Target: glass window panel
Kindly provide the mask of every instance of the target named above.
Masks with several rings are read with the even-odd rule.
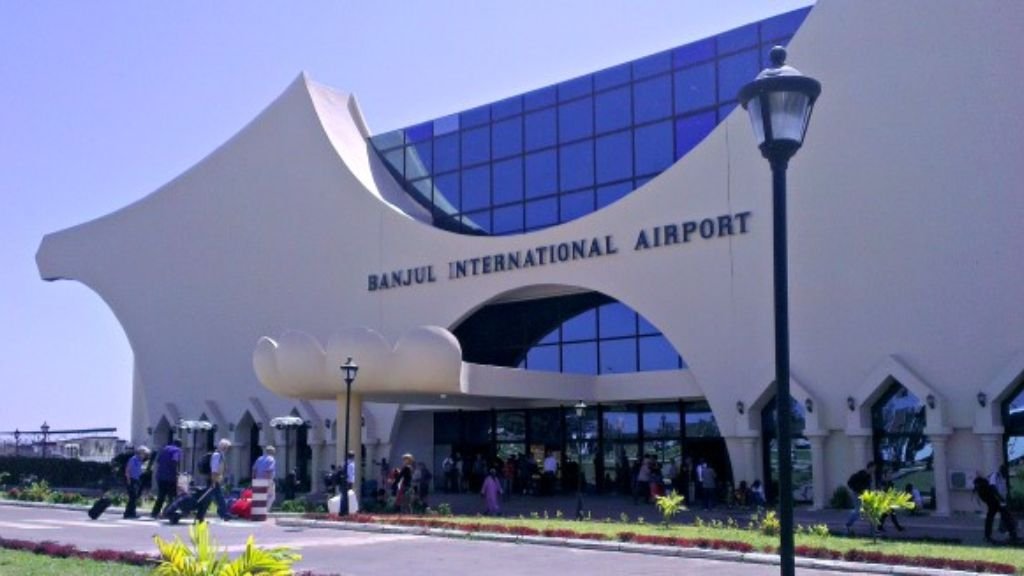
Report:
[[[922,434],[926,424],[926,412],[924,404],[912,393],[900,384],[895,384],[879,401],[872,409],[874,431],[889,434]]]
[[[761,39],[766,42],[793,35],[802,24],[809,11],[809,7],[774,16],[760,22],[761,32]]]
[[[524,442],[526,435],[526,414],[522,411],[505,412],[501,411],[496,413],[496,422],[497,426],[496,435],[497,442]]]
[[[656,75],[660,73],[668,71],[671,67],[671,53],[666,51],[661,53],[656,54],[634,61],[632,65],[634,79],[640,79]]]
[[[633,483],[631,468],[632,463],[637,460],[639,453],[639,446],[635,443],[605,443],[603,455],[604,463],[604,471],[603,486],[605,490],[627,495],[632,493]]]
[[[675,100],[675,112],[679,114],[702,108],[713,106],[716,102],[715,67],[713,63],[708,63],[678,71],[674,74],[675,90],[674,96]]]
[[[556,113],[554,108],[550,108],[525,115],[525,149],[529,151],[554,145],[556,142]]]
[[[464,411],[462,414],[464,441],[471,444],[491,443],[492,419],[492,413],[489,411]]]
[[[522,443],[498,443],[496,446],[496,456],[506,461],[514,455],[517,456],[522,455],[526,453],[526,445]]]
[[[384,158],[387,164],[400,175],[404,177],[404,150],[400,148],[385,153]]]
[[[593,140],[586,140],[578,143],[562,146],[560,154],[560,182],[562,190],[571,190],[584,187],[592,186],[594,182],[594,167]]]
[[[491,214],[490,210],[484,210],[461,215],[461,221],[467,228],[475,233],[482,234],[491,234]]]
[[[631,80],[631,68],[629,63],[625,63],[598,72],[594,74],[594,80],[595,90],[601,90],[629,83]]]
[[[522,99],[519,95],[495,103],[491,105],[492,117],[494,121],[516,115],[521,114],[523,110]]]
[[[598,138],[596,142],[596,177],[599,184],[630,178],[633,176],[633,157],[632,134],[628,131],[612,134]]]
[[[490,120],[490,106],[482,106],[460,113],[459,117],[461,128],[464,129],[488,123]]]
[[[533,110],[555,104],[556,98],[556,88],[552,86],[530,92],[524,95],[524,110]]]
[[[755,78],[759,72],[759,58],[757,50],[750,50],[723,58],[718,61],[719,101],[736,100],[740,88]]]
[[[599,334],[601,338],[609,338],[616,337],[631,336],[636,334],[636,320],[637,314],[627,306],[619,302],[615,302],[603,305],[599,309]]]
[[[559,128],[559,138],[561,142],[568,142],[593,135],[593,98],[584,98],[558,106],[559,114],[558,124]]]
[[[638,189],[642,187],[651,180],[653,179],[653,176],[647,176],[645,177],[640,177],[635,180],[635,188]]]
[[[879,473],[884,483],[897,483],[901,487],[910,482],[926,497],[925,504],[927,508],[935,503],[929,501],[936,482],[932,467],[933,447],[929,438],[923,434],[896,435],[877,438],[876,464],[880,462]]]
[[[644,317],[638,313],[639,334],[643,335],[647,335],[660,334],[660,330],[651,323]]]
[[[614,406],[605,408],[603,416],[604,423],[603,423],[605,439],[607,441],[636,440],[639,434],[639,419],[638,408],[631,406]]]
[[[681,462],[682,452],[682,446],[679,440],[671,439],[658,439],[644,442],[643,447],[643,453],[653,455],[656,461],[663,466],[670,462],[676,463]],[[666,488],[671,485],[672,478],[663,478],[663,482],[666,483]]]
[[[675,157],[680,158],[684,156],[701,142],[716,126],[714,111],[678,119],[675,124],[675,144],[676,148]]]
[[[531,230],[556,224],[558,220],[558,207],[557,198],[552,197],[540,200],[531,201],[526,203],[526,229]]]
[[[462,132],[461,146],[463,166],[476,164],[490,160],[490,126],[485,126]]]
[[[430,140],[433,136],[433,122],[427,122],[409,128],[405,130],[406,138],[408,143],[415,143]]]
[[[434,444],[452,444],[460,442],[460,438],[461,424],[458,412],[434,412]]]
[[[723,33],[717,36],[718,50],[719,54],[726,54],[738,51],[742,49],[752,47],[758,43],[758,30],[757,23],[753,23]]]
[[[436,210],[445,214],[453,214],[459,211],[461,201],[459,175],[458,172],[444,175],[435,178],[434,202]]]
[[[600,133],[611,131],[629,126],[631,122],[631,113],[632,103],[631,89],[628,85],[620,88],[598,94],[595,98],[596,114],[596,131]]]
[[[562,446],[563,416],[560,409],[555,408],[553,409],[543,409],[531,410],[527,412],[527,416],[529,424],[529,432],[531,443],[538,444],[543,444],[551,446]]]
[[[458,134],[450,134],[435,139],[434,144],[434,173],[453,170],[458,168],[460,163]]]
[[[521,153],[523,149],[522,126],[522,117],[516,116],[510,119],[498,122],[493,125],[493,157],[500,158]]]
[[[762,435],[767,436],[777,435],[777,395],[768,401],[762,409]],[[793,434],[802,434],[806,426],[806,420],[804,407],[795,399],[791,397],[791,430]]]
[[[432,150],[431,142],[426,142],[406,147],[406,153],[405,162],[406,172],[405,177],[408,179],[420,178],[429,175],[431,170]]]
[[[602,208],[628,195],[633,189],[633,185],[631,181],[602,187],[597,189],[597,203],[598,209]]]
[[[652,438],[679,437],[681,430],[681,421],[680,406],[676,404],[657,404],[644,406],[643,419],[644,433],[645,437]]]
[[[493,214],[493,234],[513,234],[522,232],[524,228],[524,208],[522,203],[494,209]]]
[[[371,137],[371,141],[378,150],[385,150],[404,145],[404,131],[400,130],[393,131]]]
[[[673,60],[673,65],[677,68],[708,60],[714,57],[716,53],[715,44],[714,37],[691,43],[673,50],[672,54]]]
[[[489,165],[484,165],[473,168],[462,170],[462,211],[473,211],[490,206],[490,169]]]
[[[581,343],[575,343],[563,344],[562,357],[563,367],[562,371],[566,373],[583,374],[597,374],[597,342],[583,342]]]
[[[459,118],[459,114],[453,114],[451,115],[434,120],[434,127],[433,129],[435,137],[457,131],[460,127]]]
[[[672,93],[671,78],[668,74],[634,84],[634,123],[641,124],[670,116],[672,112]]]
[[[645,371],[670,370],[679,369],[679,356],[673,347],[663,335],[640,337],[639,342],[640,357],[639,362],[639,371]]]
[[[583,312],[565,321],[562,325],[562,341],[592,340],[597,338],[597,316],[595,308]]]
[[[565,101],[580,97],[591,93],[592,89],[592,76],[588,75],[570,80],[557,85],[558,97],[559,101]]]
[[[583,216],[594,211],[594,194],[593,190],[586,190],[584,191],[564,194],[560,196],[560,222],[567,222]]]
[[[494,163],[494,202],[497,205],[523,200],[523,162],[521,157],[511,159]]]
[[[538,341],[538,342],[542,344],[549,343],[557,343],[559,340],[559,336],[560,332],[559,328],[555,328]]]
[[[686,405],[685,408],[685,435],[690,438],[713,437],[721,436],[713,414],[705,401]]]
[[[673,129],[670,121],[666,121],[655,124],[637,128],[635,135],[635,162],[637,175],[659,174],[671,165],[674,161],[673,136]]]
[[[637,362],[636,341],[632,338],[612,340],[601,340],[600,345],[600,374],[622,374],[633,373],[637,371]]]
[[[533,198],[557,192],[557,167],[556,154],[554,150],[549,150],[526,156],[526,165],[525,190],[527,198]]]
[[[433,181],[428,178],[410,183],[412,184],[413,194],[422,202],[428,205],[432,204],[433,190]]]

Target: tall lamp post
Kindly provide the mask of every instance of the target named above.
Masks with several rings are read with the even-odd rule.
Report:
[[[47,450],[48,436],[50,429],[50,427],[45,420],[40,428],[42,435],[42,456],[44,459],[47,455]]]
[[[348,357],[345,363],[340,367],[343,373],[343,378],[346,385],[346,396],[345,423],[343,453],[344,462],[343,467],[346,483],[348,482],[348,463],[349,445],[350,417],[351,387],[356,377],[359,368],[352,358]],[[348,507],[347,488],[343,491],[341,514],[348,514]]]
[[[821,91],[820,83],[785,64],[786,50],[777,45],[770,52],[771,65],[739,91],[739,101],[749,114],[756,139],[763,156],[768,160],[772,172],[774,279],[774,328],[778,432],[779,470],[780,567],[782,576],[795,575],[794,555],[791,432],[791,418],[792,406],[790,392],[786,223],[786,172],[789,160],[802,145],[814,104]]]
[[[583,418],[587,406],[581,399],[574,407],[577,418],[577,428],[578,432],[577,441],[577,500],[576,519],[579,521],[583,520],[583,501],[582,496],[583,466],[582,468],[583,461],[584,435]]]

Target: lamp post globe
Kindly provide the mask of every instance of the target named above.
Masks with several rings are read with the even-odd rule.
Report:
[[[353,361],[352,357],[348,357],[345,363],[340,368],[343,374],[343,378],[346,384],[346,396],[344,434],[343,459],[344,457],[343,468],[347,484],[348,480],[348,461],[350,433],[350,415],[351,387],[356,377],[359,368],[357,364]],[[347,489],[342,494],[340,514],[348,514],[348,504]]]
[[[786,172],[789,160],[802,146],[814,105],[821,91],[820,83],[785,64],[787,54],[783,47],[777,46],[770,51],[771,65],[739,91],[739,101],[749,114],[755,137],[762,154],[768,161],[772,170],[773,240],[774,265],[773,270],[776,406],[778,438],[780,549],[780,571],[783,576],[793,576],[795,572],[794,555],[791,426],[792,403],[790,392],[788,309],[788,274],[786,232]]]

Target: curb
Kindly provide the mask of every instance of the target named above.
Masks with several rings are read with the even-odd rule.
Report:
[[[375,533],[395,533],[468,540],[573,548],[578,549],[641,554],[778,566],[781,560],[778,555],[762,553],[747,553],[708,549],[640,544],[624,542],[559,538],[492,533],[473,533],[459,530],[379,524],[285,518],[277,518],[277,524],[281,526],[340,530]],[[953,570],[866,563],[798,557],[794,560],[796,567],[852,573],[885,574],[916,576],[974,576],[980,573]]]

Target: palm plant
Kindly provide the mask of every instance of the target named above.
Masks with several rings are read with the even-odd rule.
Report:
[[[167,541],[157,536],[153,537],[161,553],[161,562],[154,572],[158,576],[241,576],[256,575],[285,576],[293,574],[292,565],[302,557],[285,548],[262,549],[256,546],[252,534],[247,540],[245,549],[241,555],[232,560],[227,553],[221,550],[210,534],[208,526],[206,522],[193,525],[190,529],[191,548],[176,536],[174,541]]]

